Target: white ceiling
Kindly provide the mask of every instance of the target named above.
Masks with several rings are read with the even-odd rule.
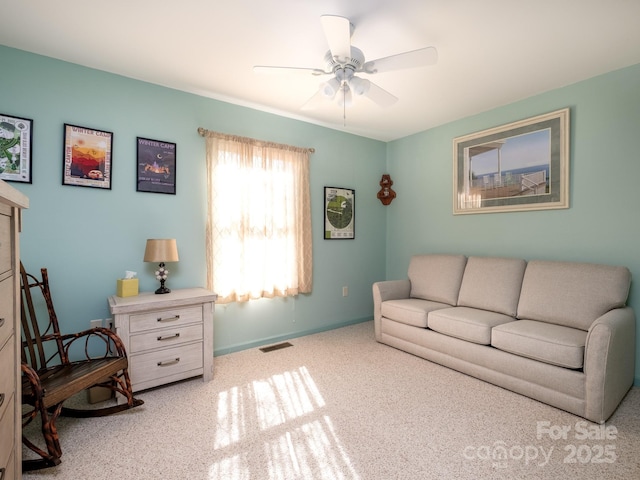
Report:
[[[385,141],[396,139],[549,90],[640,62],[640,0],[197,0],[170,1],[162,0],[111,0],[105,3],[82,0],[24,0],[3,2],[0,44],[177,89]],[[367,77],[400,99],[396,104],[384,110],[363,97],[346,111],[346,120],[340,107],[331,102],[312,112],[299,109],[317,90],[321,78],[299,74],[266,75],[253,72],[253,64],[325,68],[323,57],[328,48],[319,19],[322,14],[347,16],[355,27],[351,44],[363,50],[367,61],[427,46],[435,46],[440,54],[437,65],[386,73]]]

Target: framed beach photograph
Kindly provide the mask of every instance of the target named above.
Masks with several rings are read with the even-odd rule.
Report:
[[[553,112],[456,138],[453,142],[453,214],[467,214],[569,208],[569,108]]]
[[[32,183],[32,160],[33,120],[4,114],[0,114],[0,179],[8,181],[27,183]]]
[[[111,132],[68,124],[64,124],[63,185],[90,187],[102,189],[111,189],[113,133]]]
[[[346,188],[328,187],[324,187],[324,204],[325,208],[324,233],[324,239],[330,240],[341,239],[355,239],[355,234],[354,224],[355,222],[355,190]]]
[[[142,192],[146,192],[170,194],[176,194],[176,144],[169,142],[137,137],[137,191]]]

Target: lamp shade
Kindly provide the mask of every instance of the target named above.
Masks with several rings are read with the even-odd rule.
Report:
[[[144,257],[144,262],[177,262],[179,259],[176,240],[174,239],[147,239]]]

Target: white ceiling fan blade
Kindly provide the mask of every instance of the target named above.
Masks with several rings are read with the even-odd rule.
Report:
[[[314,110],[320,106],[327,101],[327,97],[323,93],[320,88],[308,101],[299,108],[306,111],[310,110]]]
[[[332,15],[321,15],[321,22],[332,56],[340,63],[344,63],[347,59],[351,58],[351,25],[349,20],[344,17]]]
[[[402,69],[419,67],[431,65],[436,63],[438,59],[438,54],[436,48],[432,47],[427,47],[419,49],[366,62],[362,68],[362,72],[372,74]]]
[[[257,65],[253,67],[254,72],[259,73],[273,74],[274,73],[278,74],[285,73],[298,73],[309,74],[317,76],[329,74],[333,72],[328,72],[321,69],[315,68],[297,67],[275,66],[267,66]]]
[[[368,89],[362,95],[370,99],[375,103],[381,107],[385,108],[389,107],[398,101],[398,98],[374,83],[370,82]]]

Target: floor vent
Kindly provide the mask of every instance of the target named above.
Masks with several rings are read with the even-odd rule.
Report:
[[[284,342],[284,343],[277,344],[265,347],[260,348],[259,350],[265,353],[271,352],[277,350],[293,346],[292,344],[288,342]]]

